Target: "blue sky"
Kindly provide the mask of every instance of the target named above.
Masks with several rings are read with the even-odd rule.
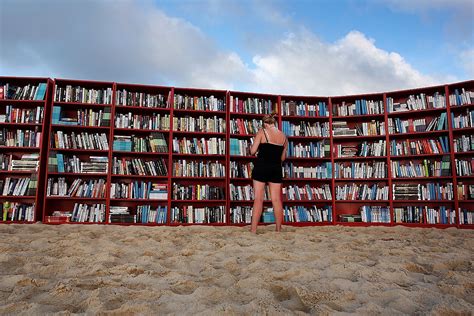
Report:
[[[301,0],[297,1],[265,0],[195,0],[177,1],[145,0],[141,1],[123,0],[116,1],[0,0],[0,74],[5,75],[41,76],[239,90],[288,94],[329,95],[385,91],[474,79],[474,1],[462,0]]]

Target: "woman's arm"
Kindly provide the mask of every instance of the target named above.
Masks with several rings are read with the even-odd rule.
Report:
[[[252,146],[251,144],[250,153],[251,155],[255,155],[258,150],[259,144],[260,144],[263,132],[262,129],[260,129],[255,136],[253,142]]]
[[[286,158],[287,150],[288,142],[285,136],[285,139],[283,151],[281,157],[281,161],[283,162]]]

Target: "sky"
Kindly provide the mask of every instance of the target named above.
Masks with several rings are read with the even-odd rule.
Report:
[[[193,0],[172,1],[166,0],[0,0],[0,76],[35,76],[135,83],[181,87],[191,87],[279,94],[329,96],[389,91],[469,80],[474,79],[474,0],[468,0]]]

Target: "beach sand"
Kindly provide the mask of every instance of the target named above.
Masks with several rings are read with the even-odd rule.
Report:
[[[474,230],[391,227],[309,227],[301,228],[286,226],[281,234],[273,232],[275,225],[259,226],[259,235],[249,234],[248,228],[196,226],[180,227],[143,227],[80,225],[32,225],[0,225],[0,314],[46,315],[93,314],[111,315],[150,314],[239,315],[243,314],[296,315],[310,314],[327,315],[351,313],[370,315],[430,314],[439,315],[472,315],[474,307]]]

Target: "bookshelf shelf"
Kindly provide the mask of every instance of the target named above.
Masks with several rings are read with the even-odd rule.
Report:
[[[474,151],[469,151],[465,152],[454,152],[454,155],[457,156],[472,156],[470,157],[474,156]]]
[[[298,122],[302,120],[307,121],[329,121],[329,116],[303,116],[287,115],[283,115],[281,116],[282,120],[294,121],[298,121]]]
[[[106,200],[106,198],[99,198],[83,197],[79,197],[61,196],[46,196],[45,198],[48,200],[63,200],[65,199],[73,201],[85,201],[89,202],[94,201],[102,202]]]
[[[405,203],[416,204],[431,204],[429,203],[438,204],[449,204],[454,203],[454,200],[398,200],[394,199],[393,202],[394,203],[402,203],[407,204]]]
[[[189,203],[187,204],[202,203],[225,204],[226,202],[226,200],[198,200],[195,199],[191,200],[171,200],[171,203],[177,203],[184,204]]]
[[[388,158],[385,156],[356,156],[352,157],[334,157],[334,161],[344,161],[361,160],[385,160]]]
[[[391,201],[387,200],[335,200],[336,204],[339,203],[365,203],[369,204],[376,203],[388,203]]]
[[[295,182],[299,181],[304,182],[329,182],[333,180],[330,178],[326,179],[312,178],[283,178],[283,181],[286,182]]]
[[[437,131],[421,132],[402,133],[394,134],[389,134],[389,138],[401,138],[420,137],[430,137],[442,135],[446,134],[450,131],[446,130],[435,130]]]
[[[208,154],[189,154],[173,153],[172,156],[178,158],[184,158],[201,159],[225,159],[226,157],[225,155],[221,155],[217,154],[216,155]]]
[[[32,123],[18,123],[4,122],[0,122],[0,128],[4,127],[7,128],[15,128],[29,129],[42,126],[42,124]]]
[[[10,104],[19,106],[23,107],[32,106],[43,106],[45,102],[45,100],[25,100],[7,99],[0,99],[0,104]],[[5,77],[0,77],[0,79],[3,78]]]
[[[333,114],[332,118],[333,120],[337,120],[348,121],[353,120],[358,121],[362,120],[365,121],[365,120],[369,121],[374,120],[384,120],[385,116],[384,114],[368,114],[366,115],[360,115],[340,116],[334,116]]]
[[[166,199],[135,199],[137,198],[131,199],[126,199],[114,198],[110,198],[110,201],[113,202],[123,202],[136,204],[137,203],[166,203],[169,201]]]
[[[446,180],[452,180],[452,177],[450,176],[439,176],[437,177],[408,177],[398,178],[394,178],[390,179],[393,181],[427,181]]]
[[[302,140],[308,141],[321,140],[328,140],[331,138],[329,137],[308,136],[287,136],[288,141],[295,140],[301,141]]]
[[[168,178],[168,176],[160,176],[142,175],[128,175],[112,174],[111,177],[114,178],[133,179],[155,180],[167,180]]]
[[[114,128],[114,130],[116,133],[117,134],[123,135],[136,134],[144,134],[157,133],[168,134],[171,132],[167,130],[161,130],[145,129],[125,128]]]
[[[2,146],[1,148],[0,146],[0,150],[7,151],[24,152],[33,152],[38,151],[42,148],[36,147],[24,147],[6,146]]]
[[[414,159],[433,158],[440,158],[444,156],[449,155],[449,153],[442,153],[440,154],[427,154],[409,155],[403,155],[397,156],[391,155],[390,158],[392,160],[403,160],[410,159],[408,160]]]
[[[72,125],[68,125],[54,124],[50,127],[54,130],[63,130],[74,131],[78,131],[80,132],[84,130],[88,132],[94,131],[101,132],[106,132],[110,130],[110,127],[96,126],[88,126]]]
[[[335,178],[335,181],[338,182],[385,182],[389,179],[387,178]]]
[[[200,176],[192,177],[187,177],[175,176],[170,177],[174,180],[184,180],[189,181],[187,180],[205,181],[203,180],[210,181],[222,181],[226,180],[226,177],[198,177]]]
[[[36,198],[36,196],[12,196],[6,195],[8,196],[2,195],[0,195],[0,200],[35,200]]]
[[[459,134],[466,133],[472,133],[470,134],[474,133],[474,127],[466,127],[464,128],[453,128],[453,133]]]
[[[384,135],[369,135],[367,136],[333,136],[333,140],[334,142],[339,141],[349,141],[368,140],[373,140],[384,139],[387,137]]]
[[[143,157],[150,156],[152,157],[157,156],[168,156],[169,154],[170,153],[154,152],[143,152],[125,151],[113,151],[113,154],[119,156],[145,156]]]
[[[55,105],[62,106],[69,106],[74,109],[82,107],[87,108],[97,108],[102,109],[107,107],[111,107],[111,105],[109,104],[92,103],[74,102],[57,102],[56,100]]]
[[[63,172],[65,173],[59,172],[49,172],[48,174],[49,176],[62,177],[75,177],[79,178],[84,177],[107,177],[108,174],[104,173],[73,173]]]
[[[197,136],[204,137],[214,137],[218,136],[221,137],[225,137],[226,133],[205,132],[189,132],[177,131],[173,131],[173,134],[179,136],[189,136],[193,137],[194,136],[199,137]]]
[[[414,115],[418,116],[422,116],[437,115],[443,112],[446,112],[446,108],[437,108],[433,109],[420,110],[408,111],[389,112],[387,117],[402,117],[406,116],[409,117],[413,117]]]

